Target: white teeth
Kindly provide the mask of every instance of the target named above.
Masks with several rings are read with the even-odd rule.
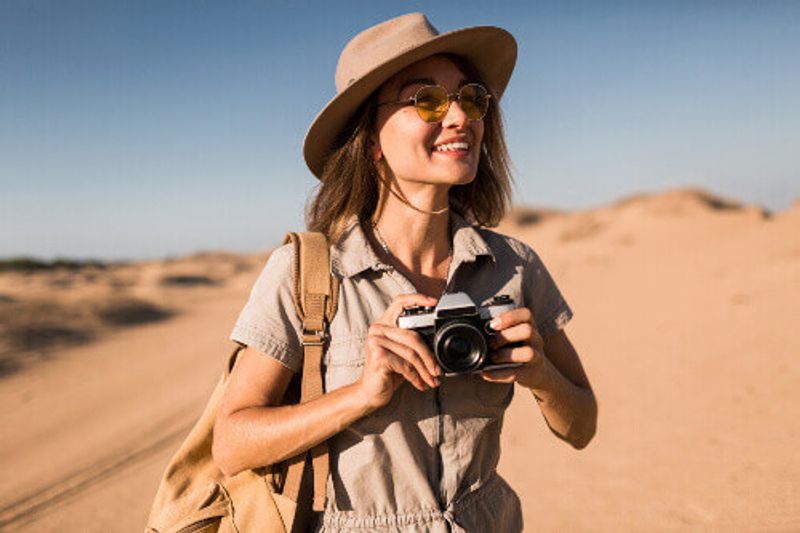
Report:
[[[435,146],[434,149],[436,151],[445,151],[468,150],[469,148],[469,144],[465,142],[454,142]]]

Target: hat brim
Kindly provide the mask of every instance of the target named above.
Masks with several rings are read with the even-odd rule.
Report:
[[[480,26],[461,29],[439,35],[414,48],[402,51],[354,82],[334,97],[317,116],[307,132],[304,143],[304,157],[309,168],[316,177],[321,178],[326,159],[333,148],[335,140],[362,103],[389,78],[409,65],[433,55],[445,53],[457,55],[469,61],[480,73],[494,98],[499,100],[507,85],[513,71],[517,54],[517,45],[512,35],[501,28],[490,26]]]

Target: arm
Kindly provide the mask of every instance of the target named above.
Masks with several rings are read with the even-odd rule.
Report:
[[[517,368],[484,373],[483,378],[495,382],[516,382],[531,390],[538,403],[548,425],[555,435],[569,443],[577,449],[582,449],[590,442],[596,431],[597,403],[577,353],[563,330],[557,330],[544,340],[538,333],[530,309],[519,308],[499,316],[497,326],[491,326],[499,331],[493,343],[493,348],[511,345],[497,351],[492,359],[496,362],[523,362],[524,366]]]
[[[309,449],[337,433],[368,412],[368,406],[354,384],[340,389],[305,404],[279,406],[293,374],[289,369],[274,359],[249,347],[243,350],[231,376],[215,422],[212,454],[221,470],[227,475],[233,475],[248,468],[273,464]]]
[[[541,359],[541,369],[529,387],[537,401],[548,425],[554,434],[565,440],[578,449],[584,448],[592,439],[596,431],[597,413],[597,405],[595,397],[577,353],[563,330],[558,330],[544,340],[544,355]]]
[[[388,403],[404,379],[420,390],[438,386],[441,371],[436,365],[433,355],[415,332],[395,328],[397,317],[405,306],[435,304],[436,300],[414,293],[397,297],[377,322],[371,326],[365,345],[365,359],[363,373],[357,382],[325,394],[312,401],[296,405],[280,405],[292,376],[292,371],[273,358],[249,347],[242,351],[230,377],[215,422],[212,454],[220,469],[227,475],[233,475],[245,469],[274,464],[303,452],[341,431],[360,418]]]

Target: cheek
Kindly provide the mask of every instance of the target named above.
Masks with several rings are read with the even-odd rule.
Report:
[[[420,121],[402,120],[390,120],[384,124],[379,133],[380,144],[382,152],[390,161],[394,159],[399,163],[414,154],[427,154],[427,147],[430,143],[430,128],[414,123]]]
[[[474,132],[474,137],[478,146],[481,145],[485,129],[484,121],[482,120],[475,123]]]

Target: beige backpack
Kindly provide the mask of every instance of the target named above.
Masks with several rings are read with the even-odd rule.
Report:
[[[213,460],[211,453],[214,423],[219,404],[237,357],[243,346],[237,345],[203,413],[167,466],[156,495],[145,531],[149,533],[227,533],[303,531],[310,526],[314,512],[324,510],[326,482],[329,468],[327,444],[323,442],[312,449],[279,465],[245,471],[230,477],[224,475]],[[304,360],[300,383],[293,379],[285,403],[307,402],[323,394],[321,362],[327,336],[327,326],[335,315],[338,298],[338,279],[330,274],[328,242],[322,233],[288,233],[284,243],[292,242],[294,249],[293,272],[293,298],[298,316],[302,319]]]

